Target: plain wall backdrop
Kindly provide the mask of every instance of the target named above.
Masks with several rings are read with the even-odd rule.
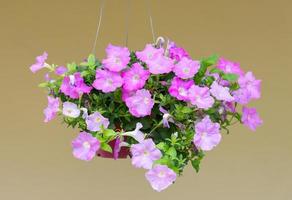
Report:
[[[36,85],[44,79],[44,71],[34,75],[29,71],[29,67],[34,61],[35,57],[45,51],[49,53],[48,63],[63,64],[73,61],[79,62],[90,53],[94,38],[100,0],[0,0],[0,80],[1,94],[0,103],[1,107],[0,124],[0,200],[51,200],[104,199],[135,200],[182,199],[254,200],[292,200],[292,155],[291,107],[292,103],[291,85],[292,61],[292,0],[286,0],[159,0],[150,0],[156,36],[169,37],[188,51],[196,59],[216,53],[231,60],[240,62],[243,69],[253,71],[257,78],[262,79],[262,98],[249,106],[256,106],[265,123],[255,133],[243,126],[233,126],[230,135],[225,135],[219,146],[207,154],[202,163],[200,173],[196,174],[189,165],[182,176],[166,191],[159,193],[153,191],[144,177],[145,171],[133,168],[129,160],[116,161],[98,158],[89,163],[80,161],[72,157],[70,142],[78,134],[78,130],[68,129],[61,124],[59,118],[48,124],[43,123],[43,109],[47,106],[46,93]],[[104,55],[104,49],[109,42],[118,45],[125,45],[125,21],[127,0],[107,0],[96,52],[101,59]],[[144,0],[131,0],[129,31],[129,48],[139,50],[152,40],[146,5]]]

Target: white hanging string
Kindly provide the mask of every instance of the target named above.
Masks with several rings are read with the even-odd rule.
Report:
[[[92,53],[95,54],[96,52],[96,46],[98,37],[101,24],[103,14],[103,10],[105,5],[105,0],[101,0],[100,8],[99,10],[99,14],[97,26],[95,37],[94,43],[93,44]]]
[[[150,0],[145,0],[147,5],[149,19],[150,23],[151,31],[152,35],[153,43],[155,43],[155,37],[156,39],[154,28],[152,14],[151,9]]]
[[[125,25],[125,46],[128,47],[129,30],[129,19],[130,12],[131,8],[130,10],[131,3],[130,5],[130,0],[127,0],[126,10]]]
[[[96,47],[100,29],[103,15],[103,11],[105,6],[105,0],[101,0],[99,12],[97,27],[94,41],[92,49],[92,53],[95,54],[96,52]],[[130,5],[130,0],[127,0],[127,6],[125,24],[126,33],[125,38],[125,45],[128,46],[129,34],[129,23]],[[154,28],[152,15],[151,11],[150,0],[145,0],[147,5],[149,19],[151,31],[152,34],[153,44],[155,44],[155,33]]]

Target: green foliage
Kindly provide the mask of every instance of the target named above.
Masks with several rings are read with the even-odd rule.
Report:
[[[220,123],[222,130],[229,132],[229,126],[236,122],[241,122],[241,116],[238,112],[234,113],[223,111],[226,118],[222,118],[223,114],[219,112],[223,105],[222,101],[216,101],[212,107],[206,110],[200,109],[183,101],[179,101],[169,94],[168,89],[174,76],[174,72],[169,74],[151,75],[147,81],[145,88],[149,90],[153,96],[155,103],[150,116],[138,118],[131,115],[126,105],[122,100],[122,94],[121,89],[106,94],[94,89],[89,94],[84,94],[78,99],[72,99],[65,95],[59,92],[63,79],[62,75],[53,81],[41,83],[38,87],[47,88],[50,95],[60,98],[62,102],[69,101],[75,103],[80,107],[87,108],[89,114],[97,111],[110,120],[110,126],[98,132],[89,132],[101,142],[101,149],[108,152],[113,151],[109,143],[118,137],[121,130],[125,132],[134,130],[138,122],[142,123],[143,127],[141,130],[145,133],[146,138],[152,138],[156,145],[163,155],[156,163],[165,164],[179,174],[181,174],[185,166],[190,162],[197,173],[200,169],[200,165],[205,153],[194,148],[193,139],[195,132],[194,127],[194,123],[207,115],[215,122]],[[234,91],[240,88],[237,82],[238,77],[234,74],[227,74],[215,67],[218,59],[218,55],[214,55],[204,58],[200,61],[201,66],[197,74],[195,75],[194,80],[197,85],[210,87],[215,80],[215,78],[209,74],[219,74],[219,79],[230,81],[230,90]],[[95,79],[96,69],[101,68],[101,62],[93,55],[89,55],[86,61],[81,62],[78,66],[75,62],[67,65],[68,71],[65,75],[70,75],[76,72],[80,72],[86,84],[91,85]],[[85,121],[81,116],[77,118],[64,117],[64,123],[73,128],[78,128],[82,131],[88,132]],[[174,122],[169,122],[170,128],[163,127],[163,115],[158,108],[161,106],[168,111],[170,117]],[[130,66],[134,63],[138,62],[147,69],[146,64],[138,60],[134,52],[131,52],[131,59],[129,65]],[[137,142],[132,138],[126,136],[126,140],[130,145]]]
[[[228,74],[224,74],[222,75],[222,79],[232,82],[237,81],[238,77],[238,75],[229,73]]]

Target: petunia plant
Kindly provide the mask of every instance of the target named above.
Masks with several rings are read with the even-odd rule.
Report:
[[[36,58],[36,63],[29,67],[33,73],[43,68],[47,68],[49,72],[45,75],[45,82],[38,85],[48,91],[48,106],[44,111],[46,123],[58,115],[62,116],[64,122],[70,127],[79,129],[80,133],[72,142],[73,154],[77,159],[89,161],[98,156],[116,159],[130,157],[133,166],[137,168],[143,168],[147,170],[145,176],[155,191],[162,191],[172,184],[190,162],[197,173],[200,168],[200,163],[207,152],[215,148],[220,142],[224,133],[228,134],[230,125],[240,122],[254,131],[262,122],[255,108],[246,107],[249,102],[261,98],[260,89],[261,81],[256,79],[252,72],[245,72],[240,68],[239,64],[214,55],[198,60],[192,59],[186,51],[171,41],[166,46],[149,44],[141,51],[131,51],[126,47],[115,46],[110,44],[106,49],[106,58],[99,60],[92,54],[80,64],[70,63],[65,66],[52,65],[45,63],[49,54],[45,53]]]

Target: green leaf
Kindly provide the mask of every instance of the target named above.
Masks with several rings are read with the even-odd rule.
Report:
[[[200,159],[195,159],[191,161],[191,163],[196,172],[198,173],[200,169]]]
[[[87,61],[89,66],[95,66],[95,61],[96,63],[95,56],[92,54],[91,53],[88,57]]]
[[[222,75],[222,79],[233,82],[233,81],[237,81],[238,77],[238,75],[230,73],[226,74],[224,74]]]
[[[77,67],[76,63],[72,63],[70,64],[71,63],[67,64],[68,71],[71,73],[73,73],[77,71]]]
[[[222,74],[223,72],[223,71],[217,68],[214,68],[210,70],[211,75],[212,74],[215,73]]]
[[[218,59],[218,55],[214,55],[216,54],[212,55],[208,57],[203,59],[202,62],[202,63],[208,67],[213,65],[217,63]]]
[[[112,149],[110,145],[106,143],[102,143],[101,145],[101,149],[107,152],[112,153]]]
[[[168,155],[173,158],[175,158],[177,156],[177,152],[175,148],[174,147],[170,147],[166,153]]]
[[[113,130],[111,129],[106,129],[103,131],[104,137],[109,138],[114,136],[118,134]]]
[[[185,106],[181,108],[181,112],[185,114],[192,113],[193,111],[190,107],[186,106]]]
[[[238,83],[236,82],[235,82],[230,85],[230,89],[231,91],[235,91],[239,89],[240,87]]]
[[[38,86],[38,87],[43,88],[48,87],[48,83],[46,82],[42,83],[41,82]]]
[[[155,146],[157,147],[157,148],[165,152],[167,151],[169,147],[168,146],[166,143],[162,142],[161,142]]]

